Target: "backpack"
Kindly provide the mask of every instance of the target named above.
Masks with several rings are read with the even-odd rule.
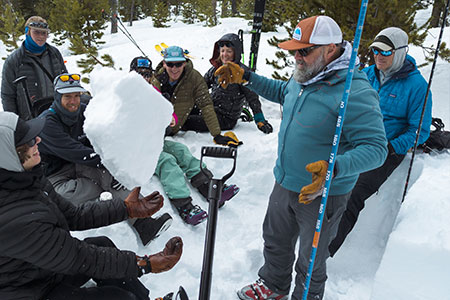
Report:
[[[430,153],[435,149],[439,151],[446,149],[450,149],[450,131],[443,130],[445,126],[440,118],[432,118],[432,125],[435,129],[430,132],[430,135],[426,142],[419,146],[426,153]]]

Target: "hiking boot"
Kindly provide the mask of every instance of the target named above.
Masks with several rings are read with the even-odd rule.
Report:
[[[137,219],[133,225],[138,233],[143,245],[145,246],[152,240],[156,238],[169,228],[172,222],[172,217],[167,213],[165,213],[158,218],[154,219],[149,217],[147,218]]]
[[[223,206],[225,202],[229,200],[233,197],[239,192],[240,188],[236,185],[232,184],[233,185],[226,185],[226,183],[223,187],[220,201],[219,202],[219,208]],[[198,191],[199,191],[201,195],[208,199],[208,195],[209,183],[206,183],[198,187]]]
[[[266,299],[285,300],[289,299],[287,295],[281,295],[274,292],[267,287],[264,283],[262,279],[258,279],[256,282],[246,286],[237,292],[239,299],[244,300],[259,300]]]
[[[197,205],[192,205],[192,203],[189,203],[184,206],[178,209],[180,217],[182,218],[185,223],[193,225],[196,225],[200,223],[205,220],[208,216],[206,212]]]

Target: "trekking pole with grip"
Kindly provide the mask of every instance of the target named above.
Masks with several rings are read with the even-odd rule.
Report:
[[[410,163],[402,197],[402,203],[404,202],[406,195],[410,177],[415,156],[417,146],[422,126],[425,111],[433,76],[435,67],[439,52],[439,50],[444,29],[446,22],[446,18],[448,13],[450,0],[447,0],[446,6],[444,11],[443,18],[437,45],[436,46],[435,54],[431,70],[424,102],[423,105],[419,125],[417,130],[415,142],[412,153],[412,157]]]
[[[338,150],[347,104],[355,67],[358,50],[368,4],[368,0],[362,0],[357,27],[355,34],[352,52],[345,84],[344,93],[341,102],[335,130],[335,133],[332,144],[332,151],[328,163],[329,163],[327,172],[325,184],[320,205],[318,218],[316,224],[316,228],[312,244],[312,248],[310,257],[310,261],[304,285],[302,300],[307,300],[308,293],[318,246],[324,214],[326,207],[329,189],[330,189],[335,162],[335,160]]]
[[[199,295],[199,300],[206,300],[210,299],[210,293],[212,277],[212,270],[217,223],[219,203],[221,197],[223,185],[227,179],[231,177],[234,172],[236,167],[237,149],[229,147],[202,147],[200,164],[201,172],[206,175],[203,166],[203,157],[226,158],[233,159],[233,166],[231,170],[220,179],[212,178],[209,184],[208,197],[209,204],[207,226],[204,252]]]

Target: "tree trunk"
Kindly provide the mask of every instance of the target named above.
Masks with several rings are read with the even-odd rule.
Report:
[[[432,18],[430,23],[431,27],[440,27],[441,17],[442,14],[444,10],[444,0],[435,0],[433,5],[432,14]]]
[[[112,11],[111,24],[111,33],[117,33],[118,31],[117,23],[118,9],[118,0],[112,0],[111,11]]]
[[[237,0],[231,0],[231,12],[233,17],[237,15],[238,11],[237,13]]]
[[[134,17],[135,1],[136,0],[132,0],[130,11],[130,15],[129,26],[132,26],[133,19]]]

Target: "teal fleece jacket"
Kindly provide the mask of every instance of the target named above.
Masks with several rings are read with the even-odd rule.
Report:
[[[283,108],[282,119],[278,136],[278,156],[274,170],[275,179],[280,185],[289,190],[299,192],[302,187],[312,182],[312,175],[304,169],[307,164],[320,160],[329,160],[340,104],[343,95],[347,69],[331,72],[328,77],[306,86],[302,86],[292,78],[287,82],[270,79],[251,73],[248,87],[263,97],[273,102],[280,103]],[[363,72],[355,70],[343,125],[336,161],[335,177],[332,182],[329,195],[344,195],[352,190],[360,173],[376,168],[383,164],[387,155],[387,144],[377,92],[372,88]]]

